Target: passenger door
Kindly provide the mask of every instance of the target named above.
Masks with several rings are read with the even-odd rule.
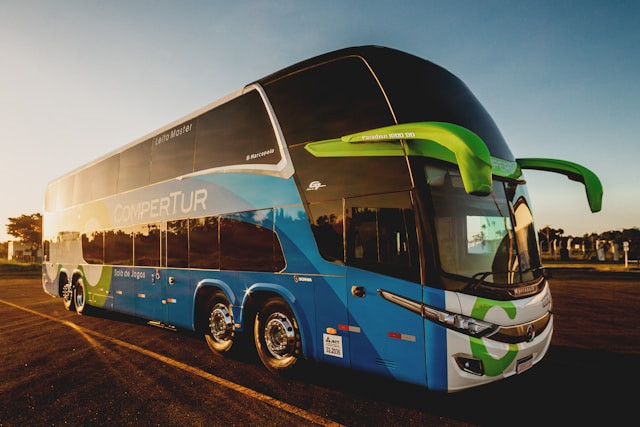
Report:
[[[160,271],[161,280],[164,286],[165,292],[164,302],[166,309],[166,322],[171,325],[191,328],[193,321],[193,297],[192,286],[190,282],[189,261],[188,257],[189,251],[189,220],[183,219],[168,222],[164,224],[163,235],[163,264],[165,268]]]
[[[352,367],[419,384],[426,383],[424,332],[422,317],[414,310],[407,308],[407,304],[399,304],[399,300],[415,302],[420,307],[423,289],[419,282],[419,263],[415,224],[409,191],[346,199],[345,205],[348,216],[346,235],[347,268],[346,278]]]

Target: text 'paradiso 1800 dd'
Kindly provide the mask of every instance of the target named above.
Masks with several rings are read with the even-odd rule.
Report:
[[[43,285],[45,292],[62,298],[66,308],[82,313],[99,308],[126,313],[180,328],[200,331],[214,354],[227,355],[239,348],[239,339],[250,337],[264,366],[277,372],[294,368],[304,359],[356,369],[446,392],[462,390],[518,374],[538,363],[548,350],[553,332],[552,298],[541,258],[522,169],[556,171],[584,184],[591,211],[601,210],[602,185],[592,171],[572,162],[543,158],[515,158],[488,113],[464,84],[444,68],[409,54],[383,47],[361,46],[328,53],[302,62],[251,83],[224,98],[51,182],[45,192]]]

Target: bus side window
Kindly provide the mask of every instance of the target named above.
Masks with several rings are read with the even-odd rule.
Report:
[[[105,244],[105,264],[110,265],[119,265],[128,266],[133,265],[133,227],[116,229],[105,232],[104,240]]]
[[[219,228],[219,218],[211,217],[198,218],[189,220],[189,238],[190,242],[189,255],[189,266],[192,268],[215,269],[220,269]]]
[[[168,221],[167,226],[165,242],[166,248],[166,266],[170,268],[188,268],[188,252],[189,248],[188,231],[188,220],[184,219],[182,220]]]
[[[328,202],[311,204],[309,208],[311,215],[310,221],[312,229],[320,254],[326,259],[332,261],[344,261],[344,248],[343,239],[344,217],[342,213],[343,206],[342,199]]]
[[[222,217],[220,227],[221,269],[228,270],[274,272],[284,269],[285,261],[282,248],[278,239],[273,230],[272,220],[273,210],[268,210],[243,213],[237,217]],[[256,221],[256,218],[265,218],[264,226],[244,220],[247,215],[253,217],[252,221]]]
[[[356,267],[414,281],[419,281],[419,262],[415,221],[413,215],[409,193],[403,192],[354,198],[346,200],[349,227],[346,234],[346,239],[347,264]]]
[[[277,164],[281,159],[280,153],[272,125],[261,97],[257,91],[253,90],[213,109],[197,117],[195,155],[195,171],[216,167],[243,164]]]
[[[103,240],[104,232],[97,231],[95,232],[86,233],[82,235],[82,249],[83,259],[89,264],[103,264],[104,260],[104,244]]]
[[[145,224],[135,227],[134,238],[134,264],[137,266],[141,266],[160,267],[160,224]]]
[[[168,131],[163,133],[152,138],[151,149],[151,157],[150,182],[153,183],[159,182],[193,172],[193,164],[195,145],[195,141],[194,120],[181,124]]]
[[[266,84],[265,89],[277,116],[288,145],[339,137],[353,132],[385,126],[393,124],[394,120],[384,95],[377,81],[364,61],[360,58],[350,57],[321,64],[308,69],[301,73],[295,73]]]

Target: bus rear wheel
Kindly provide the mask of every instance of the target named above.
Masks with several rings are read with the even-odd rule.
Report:
[[[278,372],[290,370],[298,363],[301,357],[301,340],[297,321],[292,311],[286,302],[279,297],[267,299],[256,314],[254,325],[254,339],[257,352],[262,362],[269,371]]]
[[[61,279],[62,284],[61,289],[61,295],[63,299],[63,303],[66,310],[72,311],[75,309],[74,302],[74,293],[73,288],[67,277],[63,276]]]
[[[86,303],[86,288],[82,278],[78,278],[73,289],[73,303],[75,307],[76,313],[80,315],[88,313],[88,306]]]
[[[234,322],[231,306],[225,294],[221,291],[217,291],[209,300],[207,313],[208,315],[205,336],[206,341],[209,347],[215,354],[222,355],[229,354],[233,347],[235,335]]]

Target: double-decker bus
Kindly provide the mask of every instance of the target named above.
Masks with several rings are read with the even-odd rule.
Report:
[[[249,338],[267,369],[278,372],[291,369],[305,359],[361,370],[449,393],[494,381],[525,371],[543,358],[551,341],[553,326],[552,298],[539,253],[537,237],[522,169],[532,168],[557,172],[584,183],[592,212],[601,209],[602,184],[591,171],[575,163],[550,159],[516,159],[487,112],[464,84],[447,70],[410,54],[383,47],[358,46],[321,55],[262,78],[193,113],[49,183],[45,193],[43,285],[45,292],[62,299],[66,308],[81,314],[95,307],[131,314],[178,328],[200,331],[214,354],[229,355],[243,337]]]

